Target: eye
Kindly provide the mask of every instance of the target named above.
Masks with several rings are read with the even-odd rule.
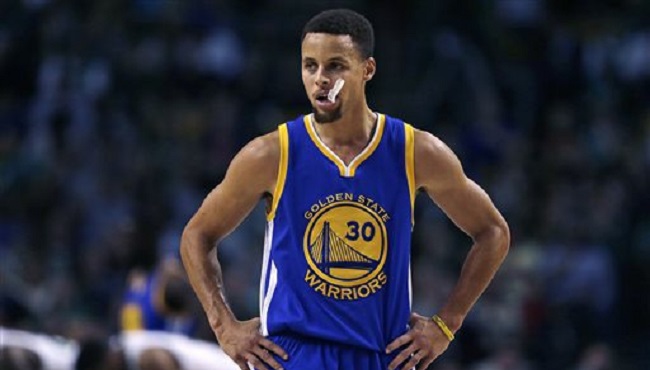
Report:
[[[304,65],[304,69],[305,69],[311,72],[315,71],[317,68],[317,67],[316,63],[312,62],[305,62]]]
[[[330,69],[333,70],[338,71],[344,69],[345,66],[341,63],[335,62],[330,64]]]

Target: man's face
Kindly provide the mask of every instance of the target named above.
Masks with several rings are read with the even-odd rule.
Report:
[[[374,58],[369,58],[364,60],[349,35],[336,35],[321,33],[308,33],[302,43],[302,77],[306,92],[314,111],[316,123],[327,123],[335,121],[342,117],[346,104],[357,103],[365,99],[364,90],[366,81],[372,78],[375,69]],[[338,79],[342,79],[346,82],[333,103],[327,99],[328,91],[332,89]]]

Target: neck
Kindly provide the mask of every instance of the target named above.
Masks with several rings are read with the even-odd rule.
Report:
[[[344,146],[362,143],[364,145],[369,141],[373,133],[374,128],[378,118],[376,113],[372,112],[366,104],[364,104],[355,109],[347,110],[340,119],[326,124],[321,124],[315,122],[315,131],[324,142]]]

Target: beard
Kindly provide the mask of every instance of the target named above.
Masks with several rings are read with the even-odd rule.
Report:
[[[315,121],[319,124],[325,124],[330,123],[336,121],[342,117],[341,106],[340,104],[335,110],[328,112],[319,112],[316,107],[312,107]]]

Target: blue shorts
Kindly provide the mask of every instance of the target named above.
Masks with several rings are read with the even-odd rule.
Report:
[[[273,335],[268,338],[284,349],[289,356],[289,360],[285,361],[275,355],[276,360],[282,365],[285,370],[317,370],[321,369],[332,370],[349,370],[353,369],[366,370],[387,370],[390,362],[397,353],[389,355],[384,353],[362,348],[331,342],[291,335]]]

